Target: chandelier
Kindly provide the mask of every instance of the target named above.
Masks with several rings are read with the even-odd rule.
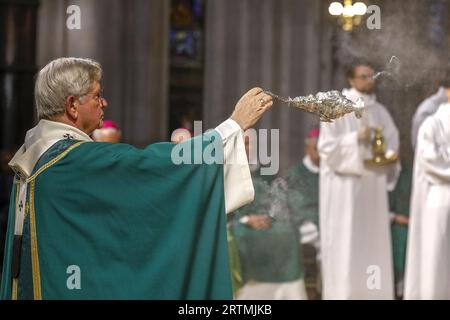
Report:
[[[328,9],[329,13],[334,16],[338,16],[338,21],[342,26],[343,30],[348,31],[352,31],[354,27],[360,25],[362,16],[367,13],[367,6],[365,3],[361,2],[352,3],[352,0],[344,0],[343,3],[335,1],[331,3]]]

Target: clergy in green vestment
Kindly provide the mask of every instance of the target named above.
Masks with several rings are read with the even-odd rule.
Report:
[[[403,289],[405,266],[408,228],[410,207],[410,203],[412,180],[412,169],[410,165],[403,163],[401,172],[398,181],[394,190],[389,193],[389,200],[391,216],[391,228],[392,236],[393,254],[394,278],[396,285],[396,293],[397,297],[403,297]]]
[[[287,182],[282,178],[273,176],[261,175],[259,165],[251,165],[252,178],[255,191],[255,198],[253,202],[234,212],[233,221],[233,235],[238,249],[240,263],[242,270],[244,285],[237,295],[237,299],[307,299],[304,281],[303,259],[298,227],[289,210],[287,198]]]
[[[239,257],[237,246],[231,229],[231,225],[227,225],[227,236],[228,242],[229,258],[231,277],[232,281],[232,285],[233,297],[235,297],[244,284],[242,274],[242,270]]]
[[[311,293],[312,298],[320,295],[321,280],[320,273],[320,245],[319,222],[319,185],[320,157],[317,150],[317,145],[319,133],[319,128],[313,128],[308,133],[305,140],[304,155],[301,161],[293,166],[288,172],[287,176],[288,188],[288,203],[294,219],[299,227],[302,245],[307,246],[305,252],[307,256],[304,263],[306,273],[305,280],[307,288],[315,288]]]
[[[226,214],[252,201],[254,192],[243,140],[243,131],[253,125],[272,104],[272,99],[258,87],[248,91],[238,102],[231,117],[213,130],[179,144],[169,143],[154,144],[140,150],[129,145],[93,142],[89,136],[92,131],[102,126],[103,113],[107,103],[101,95],[102,69],[98,63],[90,59],[60,58],[51,62],[38,73],[35,86],[35,98],[39,123],[27,133],[24,144],[9,163],[15,174],[11,200],[5,250],[5,261],[0,292],[1,299],[232,299],[226,231]]]
[[[317,143],[319,132],[319,128],[310,129],[305,142],[305,155],[302,160],[302,162],[295,165],[289,170],[287,178],[289,189],[288,197],[290,207],[294,214],[294,217],[298,220],[298,224],[306,222],[313,223],[316,228],[319,229],[319,202],[318,198],[319,190],[319,184],[320,158],[317,151]]]

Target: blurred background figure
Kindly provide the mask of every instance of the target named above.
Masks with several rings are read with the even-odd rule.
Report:
[[[364,114],[361,120],[350,114],[333,123],[321,123],[318,147],[321,159],[320,174],[320,209],[321,255],[323,282],[323,299],[394,299],[390,226],[389,221],[388,191],[394,190],[401,168],[399,162],[382,167],[372,167],[365,165],[365,159],[372,159],[371,139],[373,128],[382,127],[387,150],[391,150],[398,155],[399,151],[399,133],[395,124],[386,108],[376,100],[375,94],[374,69],[366,62],[357,61],[350,66],[347,75],[351,89],[343,89],[343,94],[352,100],[363,99],[365,106]]]
[[[309,131],[305,140],[304,156],[301,162],[292,167],[288,173],[287,179],[289,191],[288,194],[289,206],[300,228],[301,242],[303,246],[305,270],[305,281],[310,298],[318,298],[320,294],[321,283],[319,267],[320,253],[319,222],[319,183],[320,157],[317,150],[317,145],[320,129],[314,128]]]
[[[227,239],[228,245],[229,261],[231,277],[233,293],[233,298],[236,299],[237,295],[241,289],[244,285],[244,280],[243,280],[241,263],[240,262],[238,249],[236,244],[236,240],[234,238],[232,230],[233,220],[234,214],[227,214]]]
[[[448,86],[448,82],[447,78],[450,73],[450,63],[445,68],[438,73],[440,76],[439,83],[439,87],[438,91],[431,96],[422,101],[418,107],[415,113],[412,121],[411,134],[411,142],[413,147],[415,149],[418,132],[420,127],[426,118],[435,113],[441,104],[446,103],[448,98],[445,93],[446,89],[450,89]]]
[[[407,241],[410,206],[410,202],[412,179],[412,168],[408,163],[402,162],[402,170],[398,179],[395,189],[389,193],[389,205],[391,216],[392,251],[393,255],[394,274],[395,294],[397,299],[402,299],[404,288],[404,277]]]
[[[171,142],[175,143],[179,143],[184,141],[192,137],[190,131],[184,128],[178,128],[173,131],[171,137]]]
[[[235,212],[232,227],[233,235],[238,249],[244,287],[237,293],[237,299],[252,300],[307,299],[304,281],[304,273],[303,260],[298,227],[289,210],[287,195],[287,184],[284,179],[273,176],[261,176],[258,164],[251,166],[252,176],[255,192],[255,201]],[[245,137],[247,156],[249,156],[249,137]]]
[[[96,129],[92,134],[93,141],[102,142],[119,143],[121,139],[121,131],[115,122],[110,120],[103,120],[103,125],[101,129]]]
[[[194,120],[195,119],[194,116],[193,112],[185,112],[187,113],[182,113],[180,116],[179,122],[180,128],[182,128],[188,131],[192,137],[194,134],[193,128]]]
[[[445,93],[447,97],[447,103],[441,105],[435,113],[427,118],[421,126],[418,133],[413,176],[413,191],[411,199],[411,218],[410,218],[405,280],[405,299],[450,299],[450,150],[450,89],[445,89]],[[450,88],[450,76],[444,86]]]
[[[174,143],[179,143],[188,139],[194,136],[193,126],[194,122],[194,117],[193,112],[180,112],[178,116],[177,126],[172,132],[170,140]]]

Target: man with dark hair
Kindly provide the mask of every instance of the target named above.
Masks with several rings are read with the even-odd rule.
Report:
[[[373,70],[374,70],[374,66],[369,62],[365,60],[359,59],[357,60],[355,60],[347,66],[346,71],[346,79],[351,79],[355,78],[355,73],[358,66],[364,66],[369,67]]]
[[[400,169],[399,164],[376,168],[365,165],[365,159],[372,159],[371,138],[373,128],[382,127],[388,153],[399,153],[399,133],[391,117],[385,107],[378,102],[373,92],[375,87],[373,67],[366,64],[357,64],[349,75],[348,81],[352,88],[343,90],[344,95],[355,102],[359,99],[363,99],[365,106],[364,116],[359,120],[352,115],[346,115],[339,121],[332,123],[321,123],[318,147],[321,161],[320,176],[319,216],[321,236],[323,291],[323,299],[392,299],[394,293],[388,199],[388,191],[394,189]]]
[[[411,142],[413,147],[415,149],[418,132],[420,127],[426,118],[434,114],[438,109],[440,105],[446,103],[448,99],[445,93],[445,89],[450,89],[450,65],[446,65],[448,66],[443,70],[441,78],[439,82],[440,87],[437,92],[420,103],[413,117],[412,123],[411,134]]]

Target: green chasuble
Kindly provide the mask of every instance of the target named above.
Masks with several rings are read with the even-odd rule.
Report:
[[[402,169],[395,189],[389,193],[389,197],[390,211],[395,214],[409,216],[410,208],[410,202],[412,179],[412,171],[411,167],[402,164]],[[401,225],[393,223],[391,227],[393,247],[394,274],[396,279],[400,279],[404,275],[406,254],[407,241],[408,225]]]
[[[298,229],[291,217],[287,204],[287,197],[283,190],[274,188],[274,184],[276,180],[270,184],[257,174],[252,174],[253,183],[255,191],[255,197],[254,202],[243,207],[235,212],[233,224],[233,232],[237,247],[238,247],[239,257],[242,269],[244,282],[252,281],[263,282],[282,282],[293,281],[303,277],[303,260]],[[249,214],[255,214],[272,215],[274,219],[270,228],[265,230],[256,230],[240,222],[239,219]],[[274,209],[273,204],[282,204]]]
[[[230,267],[232,283],[233,295],[234,295],[244,286],[242,275],[242,271],[239,258],[237,246],[231,230],[231,227],[227,227],[227,231],[228,245],[229,255]]]
[[[1,287],[1,299],[232,299],[229,267],[224,200],[223,166],[218,164],[192,164],[174,165],[170,156],[175,144],[167,143],[153,144],[144,149],[137,149],[129,145],[61,140],[54,145],[41,157],[28,181],[28,188],[19,277],[12,280],[12,251],[17,185],[13,188],[5,257],[5,267]],[[221,139],[214,131],[185,142],[198,141],[203,150],[214,144],[214,139]]]
[[[290,169],[288,173],[288,182],[289,190],[288,195],[289,205],[295,220],[299,224],[306,220],[314,223],[319,229],[319,174],[309,171],[303,163],[299,163]]]

